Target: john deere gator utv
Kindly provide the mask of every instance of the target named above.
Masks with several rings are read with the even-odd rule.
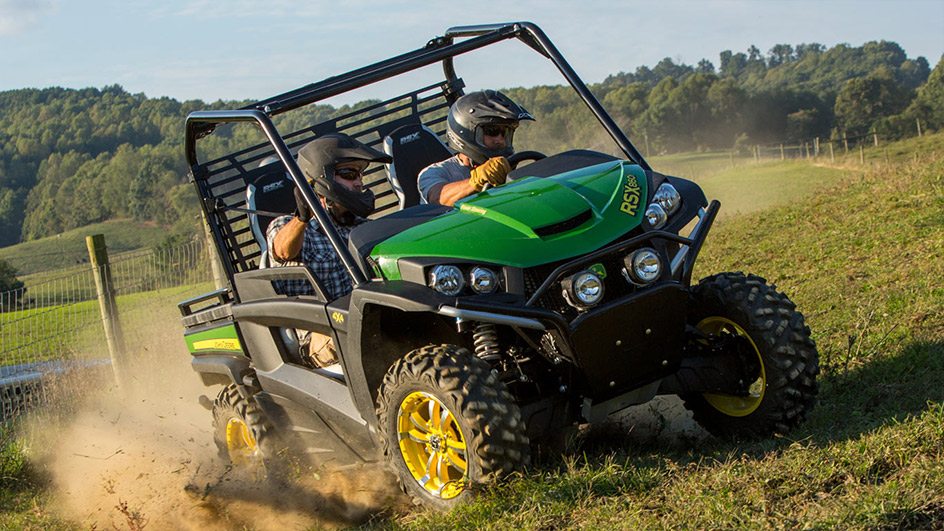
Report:
[[[224,274],[225,288],[179,304],[193,367],[206,385],[223,385],[211,406],[218,445],[228,459],[275,468],[287,454],[315,456],[323,466],[386,462],[415,501],[445,509],[471,496],[475,486],[528,465],[533,447],[578,424],[597,423],[613,413],[661,394],[678,394],[706,430],[724,437],[762,437],[791,430],[812,407],[817,391],[818,355],[803,317],[787,297],[759,276],[720,272],[691,285],[693,266],[721,204],[708,201],[694,182],[654,172],[542,31],[525,22],[451,28],[421,48],[239,109],[193,112],[186,119],[186,155]],[[525,158],[533,161],[512,171],[508,184],[475,194],[450,207],[419,204],[415,180],[420,169],[452,154],[442,141],[448,106],[463,94],[464,82],[455,74],[454,56],[516,39],[552,62],[618,147],[619,156],[581,149],[549,155],[529,151],[511,158],[513,167]],[[292,156],[311,139],[341,131],[391,154],[393,163],[369,169],[364,183],[378,196],[379,211],[343,241]],[[294,188],[298,187],[349,273],[354,291],[338,299],[328,299],[318,278],[306,267],[267,267],[264,230],[272,216],[294,210]],[[274,124],[299,124],[279,116],[337,95],[438,63],[442,65],[444,80],[283,134]],[[199,160],[197,143],[225,125],[242,121],[256,126],[265,139],[213,160]],[[332,337],[340,363],[326,368],[309,367],[299,354],[295,330],[311,330]],[[307,279],[316,294],[305,297],[280,295],[279,281]]]

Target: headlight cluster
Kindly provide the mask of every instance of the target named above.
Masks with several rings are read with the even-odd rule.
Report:
[[[672,184],[666,182],[659,186],[653,198],[645,213],[646,220],[652,228],[658,229],[664,226],[668,220],[668,218],[678,210],[681,204],[681,196]]]
[[[488,294],[496,292],[501,284],[498,274],[493,270],[479,266],[472,267],[466,276],[458,266],[452,265],[437,265],[428,272],[428,285],[440,293],[449,296],[459,295],[465,288],[467,284],[475,294]]]

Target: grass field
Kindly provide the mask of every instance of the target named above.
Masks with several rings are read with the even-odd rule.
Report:
[[[44,271],[67,268],[88,262],[88,253],[85,240],[86,236],[94,234],[104,234],[111,255],[146,247],[153,246],[161,242],[167,235],[167,228],[126,220],[112,220],[64,232],[58,235],[43,238],[11,246],[0,248],[0,260],[6,261],[18,271],[20,277]]]
[[[593,432],[569,455],[541,462],[524,474],[484,493],[478,501],[445,514],[417,511],[378,518],[369,527],[407,529],[633,529],[804,528],[931,529],[944,527],[944,286],[944,135],[933,135],[867,151],[865,165],[850,157],[831,168],[801,162],[763,163],[718,170],[700,181],[729,209],[740,213],[718,219],[694,273],[697,278],[719,271],[742,270],[762,275],[786,292],[805,314],[821,354],[820,400],[804,425],[786,437],[736,444],[708,438],[692,445],[669,434],[626,433],[609,428]],[[54,516],[42,476],[13,443],[0,447],[0,528],[79,528]],[[733,182],[751,177],[766,180],[754,187],[737,187]]]

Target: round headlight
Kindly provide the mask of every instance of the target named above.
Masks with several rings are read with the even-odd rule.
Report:
[[[673,185],[669,183],[663,183],[656,191],[653,201],[659,204],[668,215],[674,214],[678,209],[681,203],[681,196]]]
[[[429,286],[442,294],[449,296],[454,296],[459,294],[462,290],[465,284],[461,270],[457,267],[452,265],[438,265],[433,267],[429,274]]]
[[[497,290],[499,283],[496,273],[486,268],[480,267],[474,267],[470,274],[470,286],[476,293],[485,294],[492,293]]]
[[[650,226],[655,229],[661,228],[666,223],[668,216],[665,210],[657,203],[651,203],[648,207],[645,213],[646,218]]]
[[[662,263],[657,253],[653,249],[647,248],[635,251],[626,262],[627,268],[633,281],[640,283],[647,284],[656,280],[660,277],[662,270]]]
[[[579,307],[585,307],[594,305],[598,303],[602,300],[604,293],[604,285],[602,279],[595,273],[591,271],[582,271],[567,278],[564,282],[566,299],[573,305]]]

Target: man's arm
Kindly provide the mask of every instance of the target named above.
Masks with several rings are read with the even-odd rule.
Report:
[[[281,262],[296,259],[299,255],[304,242],[304,234],[307,224],[294,216],[288,223],[279,229],[274,238],[271,251],[274,258]]]
[[[428,198],[428,202],[432,204],[440,204],[446,206],[453,206],[455,202],[478,191],[471,183],[471,179],[466,179],[450,183],[434,185],[429,191]]]

